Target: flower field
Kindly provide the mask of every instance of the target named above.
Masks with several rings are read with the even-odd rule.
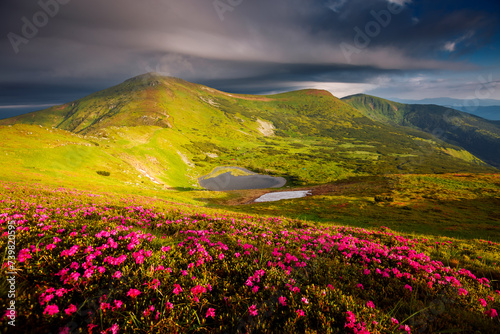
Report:
[[[16,289],[15,306],[15,328],[9,325],[8,311],[1,319],[2,332],[37,333],[261,333],[269,332],[298,333],[433,333],[456,331],[471,333],[497,333],[499,329],[500,293],[499,275],[500,245],[492,242],[416,237],[395,233],[388,229],[370,230],[348,227],[319,225],[277,217],[252,216],[172,203],[154,198],[91,193],[68,189],[0,183],[0,243],[3,253],[1,306],[3,314],[9,305],[7,277],[9,272],[15,272]],[[443,258],[480,257],[476,264],[462,268],[453,262],[444,264]],[[16,261],[9,264],[7,260],[9,237],[14,224]]]

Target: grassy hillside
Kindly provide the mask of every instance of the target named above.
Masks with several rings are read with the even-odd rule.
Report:
[[[383,123],[395,125],[404,125],[404,121],[406,112],[406,107],[407,105],[364,94],[357,94],[342,98],[342,100],[355,108],[371,119],[376,120]]]
[[[0,155],[5,157],[5,162],[0,168],[0,178],[15,180],[16,174],[33,181],[66,180],[72,184],[86,186],[84,181],[118,187],[132,185],[146,189],[176,189],[197,188],[197,177],[207,174],[218,166],[240,166],[256,172],[285,177],[289,186],[326,183],[354,176],[414,172],[426,173],[443,172],[490,172],[494,170],[459,146],[449,144],[417,129],[397,127],[372,120],[348,104],[322,90],[306,90],[266,96],[239,95],[226,93],[174,78],[148,74],[125,81],[119,85],[64,105],[0,121],[0,135],[8,139],[0,149]]]
[[[310,190],[313,195],[304,198],[264,203],[253,203],[254,199],[267,192],[267,190],[241,191],[232,191],[221,197],[204,199],[209,205],[243,213],[277,215],[319,223],[324,223],[374,229],[385,226],[401,233],[431,234],[463,239],[482,239],[500,242],[500,174],[417,174],[405,175],[394,175],[356,177],[322,185],[296,188],[302,190]]]
[[[422,130],[446,142],[463,147],[471,153],[486,162],[496,167],[500,167],[500,128],[497,122],[489,121],[479,117],[449,108],[435,105],[403,104],[390,101],[369,95],[359,94],[343,98],[342,100],[359,110],[372,119],[389,124],[398,125],[415,128]]]

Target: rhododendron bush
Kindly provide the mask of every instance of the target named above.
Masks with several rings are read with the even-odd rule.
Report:
[[[438,243],[428,239],[403,236],[386,229],[375,231],[339,226],[324,226],[276,217],[255,217],[170,203],[161,200],[58,189],[1,183],[0,245],[6,249],[8,223],[15,220],[17,261],[16,332],[74,333],[237,332],[381,333],[412,333],[457,330],[493,333],[499,328],[500,293],[497,282],[466,268],[447,266],[429,255],[434,247],[453,248],[453,241]],[[498,244],[484,242],[484,248],[498,253]],[[3,316],[2,327],[9,329],[8,318]],[[2,309],[7,310],[7,299],[2,296]],[[4,259],[3,278],[9,269]]]

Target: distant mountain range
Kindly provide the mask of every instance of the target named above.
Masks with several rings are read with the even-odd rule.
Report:
[[[488,106],[470,107],[458,106],[452,107],[455,109],[469,113],[483,118],[488,120],[499,121],[500,121],[500,105],[496,106]]]
[[[500,100],[490,99],[475,99],[471,100],[447,98],[431,98],[419,100],[410,100],[394,98],[390,98],[389,100],[407,104],[433,104],[442,106],[466,112],[490,120],[500,120]]]
[[[445,98],[429,98],[417,100],[404,99],[394,98],[389,98],[389,100],[401,103],[410,104],[434,104],[444,106],[500,106],[500,100],[494,99],[474,99],[470,100],[466,99],[461,99],[449,98],[443,97]]]
[[[500,130],[497,123],[470,114],[446,107],[429,104],[403,104],[364,94],[357,94],[341,99],[374,120],[389,124],[415,128],[431,134],[449,143],[455,144],[463,147],[473,154],[496,166],[500,166]]]
[[[14,165],[31,175],[62,175],[104,183],[96,171],[111,172],[106,182],[137,182],[132,176],[142,175],[142,182],[178,187],[195,186],[197,178],[220,166],[240,166],[253,171],[286,178],[289,185],[324,183],[354,175],[402,173],[491,172],[500,166],[500,124],[458,111],[434,105],[407,105],[366,95],[356,95],[339,99],[326,91],[309,89],[273,95],[253,95],[231,94],[175,78],[149,73],[128,80],[118,85],[72,102],[0,121],[0,134],[4,139],[5,163]]]

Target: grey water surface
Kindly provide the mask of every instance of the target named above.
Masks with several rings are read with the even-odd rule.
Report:
[[[216,172],[219,167],[211,173],[198,179],[200,186],[206,189],[214,191],[237,190],[253,189],[274,188],[281,187],[286,184],[286,180],[282,177],[276,177],[254,173],[244,168],[238,167],[231,167],[231,169],[238,169],[247,173],[251,173],[251,175],[244,175],[236,176],[232,175],[230,171],[226,172],[215,177],[210,177],[210,175]],[[229,167],[223,167],[226,169]]]

